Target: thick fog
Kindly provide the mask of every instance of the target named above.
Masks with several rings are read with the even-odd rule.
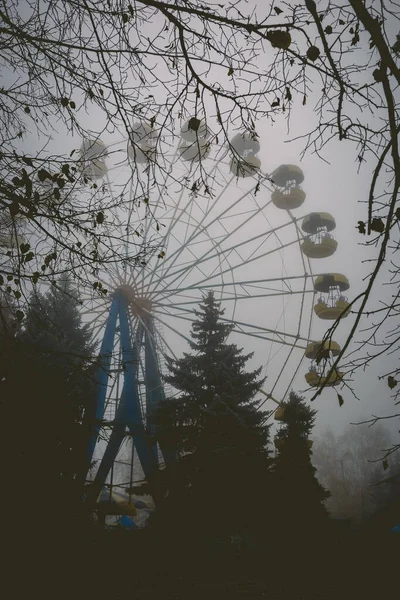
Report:
[[[247,334],[232,333],[232,341],[243,347],[246,353],[255,352],[247,368],[262,366],[266,381],[263,388],[280,402],[291,388],[309,398],[313,395],[304,378],[310,363],[303,356],[307,342],[322,339],[330,323],[313,316],[314,297],[310,275],[333,272],[342,273],[349,279],[350,289],[346,293],[350,301],[363,290],[372,265],[365,260],[374,257],[375,250],[361,246],[364,239],[356,228],[358,220],[364,220],[372,166],[368,159],[360,164],[356,147],[347,142],[332,141],[321,152],[322,158],[310,150],[303,156],[306,139],[293,139],[306,134],[316,126],[315,107],[321,94],[316,82],[314,93],[307,96],[307,105],[294,104],[289,117],[284,113],[271,120],[255,120],[260,143],[261,172],[265,177],[281,164],[298,164],[306,175],[302,186],[307,195],[304,205],[292,212],[299,228],[303,216],[315,211],[332,213],[337,228],[332,232],[339,245],[337,251],[329,258],[312,260],[310,265],[304,263],[297,237],[298,230],[288,214],[269,203],[272,187],[266,178],[255,196],[256,180],[238,180],[229,173],[229,159],[225,155],[223,140],[214,140],[210,154],[202,163],[206,176],[211,177],[212,197],[204,195],[204,185],[197,195],[189,190],[199,174],[189,162],[182,161],[175,153],[184,119],[176,115],[174,131],[164,132],[164,149],[160,154],[159,185],[150,190],[149,202],[161,226],[159,233],[149,217],[146,225],[149,239],[165,251],[165,260],[153,257],[145,268],[131,271],[127,276],[122,267],[100,268],[99,277],[111,291],[120,282],[127,282],[151,294],[159,302],[156,326],[164,340],[163,349],[178,356],[188,349],[191,312],[206,291],[212,288],[221,300],[226,318],[239,322]],[[336,389],[326,388],[314,403],[318,413],[314,435],[320,435],[327,427],[340,432],[347,423],[361,420],[373,414],[384,416],[393,413],[393,402],[388,385],[377,377],[395,365],[395,358],[374,361],[365,372],[360,368],[339,390],[344,400],[343,406],[339,406]],[[128,184],[132,176],[132,166],[127,159],[127,137],[120,121],[106,123],[97,110],[81,115],[87,129],[100,136],[109,149],[107,177],[103,181],[105,194],[118,198],[122,191],[134,204],[137,187],[135,178],[146,180],[146,164],[133,169],[133,185]],[[79,149],[82,141],[79,135],[57,127],[46,147],[49,153],[59,153],[68,158],[71,151]],[[84,320],[93,323],[96,338],[100,341],[110,299],[94,302],[87,297]],[[110,230],[119,222],[114,234],[123,240],[126,215],[116,208],[113,216],[107,215]],[[333,339],[340,344],[344,342],[355,317],[351,315],[341,321]],[[46,138],[33,133],[28,143],[32,153],[46,143]],[[372,306],[376,306],[391,292],[383,287],[376,287]],[[211,103],[207,121],[211,131],[216,125],[215,111]],[[129,216],[132,226],[144,216],[143,207]],[[242,129],[237,122],[228,133],[232,136]],[[398,424],[394,420],[385,422],[396,433]],[[157,236],[169,231],[167,245]],[[275,330],[284,334],[279,338],[287,344],[278,343]],[[265,3],[252,1],[249,5],[260,8]],[[263,407],[271,410],[275,405],[269,400]],[[290,353],[290,340],[294,340],[295,351]],[[273,293],[286,292],[269,298],[267,291]],[[154,58],[154,68],[158,69],[158,61]],[[274,52],[268,46],[265,54]],[[256,217],[247,221],[253,211]],[[148,23],[149,29],[158,24]],[[178,277],[172,277],[175,268]],[[182,183],[188,184],[183,192]]]

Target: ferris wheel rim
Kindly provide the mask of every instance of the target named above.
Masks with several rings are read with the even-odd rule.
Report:
[[[261,173],[239,185],[238,195],[231,204],[218,207],[218,200],[225,195],[233,181],[239,179],[231,174],[225,175],[217,194],[208,197],[203,214],[200,210],[194,216],[191,212],[195,204],[199,205],[205,198],[189,197],[187,185],[182,184],[175,206],[168,196],[165,202],[159,187],[153,205],[159,218],[161,209],[168,214],[167,228],[158,245],[167,245],[167,257],[158,261],[153,258],[148,264],[141,266],[118,265],[102,275],[101,280],[112,284],[111,292],[119,287],[121,280],[139,288],[142,295],[151,299],[153,319],[190,344],[190,339],[175,327],[170,327],[169,319],[186,319],[186,308],[197,305],[207,291],[218,291],[218,301],[233,305],[230,320],[235,326],[234,333],[256,337],[257,327],[253,326],[253,333],[245,333],[237,327],[243,322],[250,329],[252,325],[236,318],[237,307],[244,303],[277,297],[292,299],[297,295],[301,300],[301,311],[296,328],[283,326],[283,331],[290,332],[285,339],[300,340],[300,328],[312,321],[313,313],[307,309],[303,316],[304,297],[315,292],[307,287],[307,280],[312,281],[313,276],[311,266],[300,250],[300,222],[305,216],[297,217],[285,210],[287,216],[277,224],[270,223],[268,228],[247,239],[239,239],[235,244],[235,235],[260,215],[268,222],[268,215],[272,206],[272,200],[262,197],[260,202],[255,197],[256,186],[270,194],[271,188],[268,175]],[[283,276],[274,278],[278,285],[265,289],[267,278],[258,279],[244,279],[238,276],[243,264],[250,265],[280,254],[291,246],[297,247],[303,267],[300,275],[291,275],[282,259]],[[175,248],[169,253],[167,243],[177,233],[180,219],[186,228],[183,243],[179,246],[175,237]],[[153,217],[146,211],[143,239],[149,241]],[[207,230],[213,223],[222,223],[220,237],[213,239]],[[233,227],[225,227],[223,220],[226,214],[230,218],[240,215],[242,220]],[[296,233],[289,242],[280,237],[280,232],[293,227]],[[212,174],[217,176],[219,167],[227,162],[223,158],[212,165]],[[292,282],[296,279],[305,281],[302,289],[293,288]],[[288,304],[283,302],[280,315],[275,318],[280,320],[284,317]],[[101,321],[104,316],[100,301],[96,311]],[[255,202],[244,209],[244,198],[251,198]],[[126,220],[130,224],[133,213],[132,207]],[[276,335],[267,341],[277,344]],[[215,260],[214,273],[208,266]],[[111,168],[107,174],[109,185],[112,172]],[[135,189],[131,179],[130,194]],[[257,289],[258,281],[265,286]],[[203,248],[208,238],[208,249]],[[101,324],[95,330],[101,333]],[[201,274],[202,264],[207,267]],[[275,332],[272,326],[268,332]],[[169,352],[173,349],[169,343]]]

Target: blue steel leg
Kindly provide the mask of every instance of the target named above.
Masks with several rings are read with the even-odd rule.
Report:
[[[93,455],[100,428],[99,423],[103,418],[110,366],[113,349],[117,318],[119,309],[119,301],[117,297],[114,297],[111,306],[99,355],[100,364],[96,374],[97,391],[96,396],[96,403],[95,424],[93,434],[90,441],[88,449],[88,463],[92,460]]]
[[[146,439],[145,429],[143,424],[136,378],[138,354],[132,349],[128,318],[128,307],[125,298],[120,297],[120,329],[122,352],[122,357],[124,365],[124,378],[125,384],[124,389],[126,397],[127,422],[146,478],[149,480],[155,472],[157,466],[149,445]]]
[[[159,368],[156,351],[154,345],[154,332],[153,323],[150,317],[146,324],[145,343],[146,397],[146,406],[147,418],[151,420],[154,409],[165,399]],[[167,449],[163,445],[159,445],[164,458],[165,463],[168,464],[174,461],[174,453]],[[157,444],[154,444],[152,450],[158,462]],[[150,431],[152,435],[156,435],[156,427],[150,424]]]
[[[154,331],[152,319],[151,318],[146,323],[147,327],[145,335],[145,368],[146,390],[146,404],[147,426],[152,436],[156,433],[156,427],[152,424],[148,425],[151,421],[154,409],[157,407],[164,397],[155,349],[153,343],[153,335]],[[158,462],[157,444],[153,443],[152,450],[157,462]]]
[[[121,398],[113,424],[113,428],[104,454],[99,467],[95,478],[90,488],[88,496],[88,502],[93,505],[96,502],[99,495],[114,461],[115,461],[122,443],[125,437],[127,421],[126,398],[123,390],[122,392]]]
[[[140,350],[143,338],[144,330],[143,326],[140,322],[139,324],[136,331],[134,344],[133,351],[133,356],[135,371],[135,375],[137,379],[138,377],[138,372],[140,356]]]
[[[89,502],[96,502],[110,470],[117,456],[122,443],[126,434],[126,428],[129,424],[129,417],[127,405],[127,398],[124,387],[121,395],[121,399],[116,413],[112,432],[92,486],[91,487]],[[135,337],[135,344],[132,354],[133,364],[135,375],[135,381],[137,382],[139,356],[139,350],[143,335],[143,326],[139,324]],[[132,452],[135,452],[133,447]]]

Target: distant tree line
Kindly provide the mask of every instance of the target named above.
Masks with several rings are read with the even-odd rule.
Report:
[[[400,461],[396,453],[386,459],[381,459],[391,445],[391,438],[388,431],[380,423],[370,427],[363,425],[350,425],[340,434],[335,434],[330,430],[325,431],[314,443],[312,461],[318,472],[318,477],[322,484],[330,490],[331,495],[326,504],[328,510],[333,517],[350,519],[354,521],[365,521],[376,513],[386,509],[394,502],[400,502]]]

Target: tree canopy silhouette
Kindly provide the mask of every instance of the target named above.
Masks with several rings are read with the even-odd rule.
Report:
[[[319,482],[315,474],[316,470],[311,461],[311,444],[309,439],[314,423],[316,411],[306,404],[303,398],[291,391],[288,401],[280,403],[283,410],[282,424],[275,439],[278,450],[274,472],[278,505],[275,516],[279,516],[279,526],[287,533],[301,533],[309,536],[324,533],[328,520],[328,515],[323,502],[331,495]]]
[[[158,439],[176,453],[176,461],[162,472],[166,495],[164,511],[181,529],[184,522],[199,535],[232,535],[253,527],[260,514],[265,514],[265,504],[267,496],[269,459],[266,447],[268,439],[268,426],[262,424],[265,414],[258,407],[254,397],[262,382],[260,370],[245,371],[246,362],[252,357],[227,340],[232,327],[220,320],[223,312],[211,291],[203,300],[192,326],[191,353],[185,353],[181,359],[169,361],[170,374],[164,379],[179,392],[161,404],[155,419],[159,430]]]
[[[37,293],[31,297],[24,328],[2,348],[0,387],[2,400],[1,407],[2,421],[9,424],[2,437],[2,467],[11,489],[18,490],[14,504],[15,513],[23,513],[25,505],[29,503],[31,516],[29,527],[37,527],[44,532],[68,531],[72,527],[74,531],[84,522],[80,519],[83,488],[87,466],[87,445],[91,431],[84,421],[85,414],[89,415],[94,405],[94,386],[91,368],[94,349],[89,330],[81,322],[77,292],[68,281],[61,281],[44,296]]]

